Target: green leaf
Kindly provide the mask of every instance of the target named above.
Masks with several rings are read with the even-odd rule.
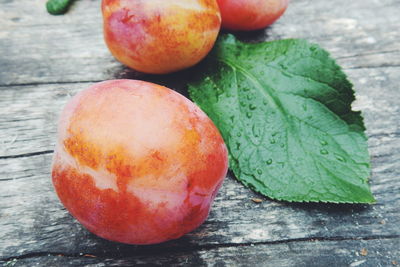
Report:
[[[221,132],[229,150],[230,167],[238,179],[252,189],[268,197],[280,200],[304,202],[365,203],[375,202],[368,185],[370,167],[365,130],[360,112],[351,111],[351,104],[355,98],[352,85],[328,53],[315,44],[311,44],[304,40],[289,39],[255,44],[242,43],[229,34],[219,39],[213,51],[204,62],[205,74],[189,85],[190,96],[212,119]]]
[[[48,0],[46,4],[47,12],[53,15],[58,15],[63,14],[67,11],[69,6],[73,1],[74,0]]]

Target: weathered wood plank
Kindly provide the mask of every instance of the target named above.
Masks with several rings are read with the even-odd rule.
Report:
[[[62,108],[70,97],[79,91],[87,87],[92,83],[75,83],[73,84],[57,84],[5,87],[1,89],[0,110],[0,150],[0,158],[28,153],[53,150],[58,115]],[[357,100],[354,105],[355,109],[362,110],[365,117],[365,121],[368,129],[367,133],[371,136],[379,134],[400,134],[400,125],[399,121],[400,111],[400,100],[398,96],[398,84],[400,84],[399,67],[391,68],[363,69],[350,69],[346,71],[355,86]],[[165,78],[147,77],[152,81],[165,85],[182,93],[186,93],[182,80],[178,80],[178,74]],[[186,80],[191,75],[186,75]]]
[[[133,78],[143,76],[124,67],[115,60],[108,51],[103,41],[100,5],[98,1],[77,1],[66,16],[52,16],[47,14],[44,7],[45,0],[35,1],[2,0],[0,12],[0,85],[58,82],[93,81],[124,77]],[[351,68],[389,66],[400,66],[400,49],[399,45],[400,33],[397,28],[400,23],[398,0],[387,0],[383,1],[365,0],[350,1],[345,0],[327,1],[316,1],[298,0],[291,2],[286,14],[270,28],[254,34],[242,34],[243,39],[260,40],[272,40],[286,38],[303,38],[319,43],[333,54],[345,68]]]
[[[348,266],[352,267],[359,266],[363,267],[372,266],[397,266],[400,261],[399,238],[391,239],[361,240],[346,240],[298,241],[270,244],[257,244],[238,246],[217,247],[203,248],[196,251],[179,250],[181,251],[143,249],[142,251],[126,251],[113,256],[106,254],[100,254],[94,255],[83,252],[73,255],[40,253],[22,258],[10,259],[4,262],[10,266],[32,266],[36,265],[43,266],[113,266],[227,266],[294,266],[298,267],[325,266]],[[149,262],[149,255],[152,256]]]
[[[400,179],[399,181],[400,170],[394,168],[398,163],[397,152],[400,148],[399,136],[378,135],[372,139],[373,160],[372,189],[378,201],[377,205],[352,205],[294,204],[266,200],[259,205],[250,201],[256,195],[228,176],[218,196],[209,218],[198,230],[176,241],[169,242],[155,247],[163,250],[172,247],[181,248],[195,248],[212,244],[235,244],[267,242],[303,238],[307,239],[320,238],[359,238],[400,236],[398,224],[400,220]],[[58,201],[51,184],[50,174],[51,153],[29,157],[0,159],[1,180],[0,185],[0,249],[0,257],[8,257],[44,251],[48,252],[74,254],[82,252],[95,254],[105,251],[116,253],[121,250],[129,250],[130,246],[108,242],[94,236],[82,228],[66,211]]]
[[[154,246],[140,247],[112,243],[96,237],[85,230],[71,217],[58,201],[50,182],[50,166],[58,113],[70,96],[91,84],[83,82],[117,78],[141,78],[163,84],[184,93],[184,81],[193,74],[193,70],[168,76],[141,75],[122,66],[112,58],[102,40],[99,1],[77,1],[67,15],[58,17],[47,15],[44,8],[45,0],[34,1],[22,0],[0,0],[0,244],[0,259],[19,257],[16,262],[2,262],[9,265],[24,266],[40,265],[58,266],[91,264],[112,266],[155,263],[161,265],[190,265],[243,266],[319,266],[323,265],[386,266],[399,261],[400,231],[398,224],[400,220],[400,173],[398,152],[400,148],[400,102],[398,92],[400,61],[399,0],[312,1],[306,0],[293,1],[284,17],[267,30],[249,34],[239,34],[240,38],[251,41],[287,38],[306,38],[327,48],[344,68],[355,85],[357,97],[354,107],[363,111],[368,131],[373,168],[371,185],[379,204],[370,206],[354,205],[292,204],[267,200],[258,205],[250,200],[256,195],[237,182],[229,175],[216,200],[209,218],[199,229],[178,240]],[[359,255],[363,247],[368,250],[367,256]],[[320,242],[307,242],[317,238]],[[84,254],[96,255],[95,259]]]

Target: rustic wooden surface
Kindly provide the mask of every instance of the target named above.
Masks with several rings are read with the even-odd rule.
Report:
[[[97,81],[116,78],[144,79],[166,85],[186,95],[185,80],[193,74],[193,70],[166,76],[142,75],[126,68],[113,59],[103,43],[99,0],[76,1],[65,16],[49,16],[44,9],[45,1],[11,0],[0,0],[0,263],[6,266],[76,266],[83,265],[98,266],[145,265],[240,266],[394,266],[400,264],[400,32],[400,0],[345,0],[323,1],[292,0],[286,14],[276,24],[262,31],[236,35],[244,40],[256,41],[286,38],[305,38],[326,48],[342,66],[355,86],[357,100],[354,104],[354,109],[362,110],[364,114],[373,166],[371,186],[378,203],[374,205],[293,204],[262,198],[264,202],[258,204],[251,201],[253,197],[260,197],[238,183],[230,173],[217,197],[208,220],[198,229],[178,240],[151,246],[130,246],[105,241],[89,233],[72,218],[59,202],[52,188],[50,177],[50,166],[54,143],[57,117],[62,107],[72,95]]]

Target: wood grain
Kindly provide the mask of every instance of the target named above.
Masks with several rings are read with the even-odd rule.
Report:
[[[75,266],[79,265],[106,266],[158,265],[231,266],[391,266],[400,260],[400,164],[400,99],[399,94],[400,74],[400,31],[399,0],[345,0],[325,1],[293,0],[283,18],[265,30],[249,33],[235,33],[240,39],[251,42],[289,38],[305,38],[326,48],[344,69],[355,87],[357,100],[352,107],[362,110],[367,128],[372,165],[371,188],[378,202],[374,205],[293,204],[266,199],[245,188],[229,174],[214,204],[208,220],[198,229],[178,240],[154,246],[130,246],[106,241],[91,234],[72,218],[59,202],[51,184],[50,167],[56,131],[58,113],[71,96],[96,81],[118,78],[142,79],[165,85],[187,95],[185,84],[192,75],[196,75],[197,68],[166,76],[144,75],[128,69],[116,61],[108,51],[102,39],[100,0],[77,0],[65,16],[51,16],[46,13],[44,5],[46,1],[0,0],[0,264],[7,266]],[[263,199],[261,203],[253,203],[254,196]]]

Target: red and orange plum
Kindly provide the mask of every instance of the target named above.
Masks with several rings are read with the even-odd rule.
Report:
[[[129,67],[142,72],[156,74],[164,74],[180,70],[194,65],[204,58],[211,49],[219,32],[221,21],[218,5],[215,0],[103,0],[102,5],[104,36],[105,41],[109,49],[116,59]]]
[[[255,30],[265,28],[274,22],[283,14],[287,7],[289,0],[217,0],[220,9],[222,20],[222,27],[231,30]]]
[[[194,104],[183,96],[168,88],[147,82],[131,80],[114,80],[98,83],[79,93],[68,102],[61,115],[58,128],[58,136],[52,168],[52,177],[54,186],[61,201],[71,214],[91,232],[106,239],[131,244],[153,244],[177,238],[193,230],[203,223],[208,215],[211,204],[227,172],[227,149],[219,132],[211,120]]]

